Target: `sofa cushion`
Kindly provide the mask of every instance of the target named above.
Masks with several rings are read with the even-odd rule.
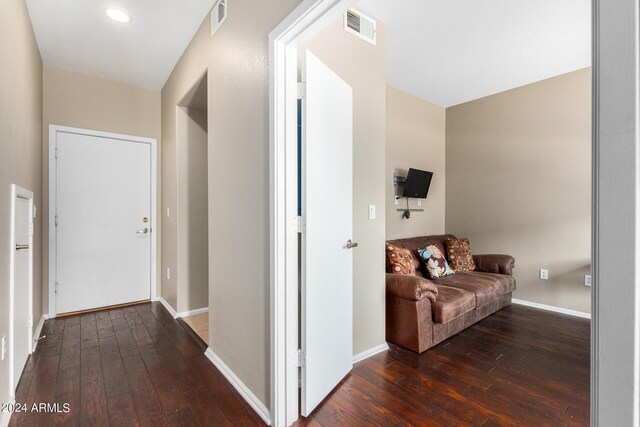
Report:
[[[434,322],[441,323],[445,323],[462,315],[474,309],[475,307],[475,295],[471,292],[458,288],[440,285],[436,285],[438,292],[438,298],[431,304],[434,320]]]
[[[412,254],[410,250],[397,247],[391,244],[387,244],[386,247],[387,257],[387,261],[389,265],[390,272],[394,274],[415,275],[416,270],[415,267]]]
[[[436,285],[443,285],[465,290],[474,293],[476,298],[475,305],[476,308],[482,307],[491,301],[506,293],[513,291],[515,288],[515,279],[508,275],[472,271],[470,272],[456,272],[455,274],[444,277],[435,281]]]
[[[454,271],[459,272],[473,271],[476,267],[471,253],[469,240],[465,238],[463,239],[459,239],[447,238],[446,243],[447,257],[451,267]]]
[[[442,250],[435,244],[434,245],[430,245],[425,248],[419,249],[417,251],[421,259],[423,271],[425,275],[433,279],[437,279],[454,273],[449,266]]]
[[[385,243],[401,248],[405,248],[411,251],[413,261],[417,276],[424,276],[420,268],[420,262],[417,250],[420,248],[424,248],[432,244],[437,245],[444,253],[446,238],[456,238],[452,235],[449,234],[445,235],[423,236],[390,240]],[[390,269],[388,264],[387,267],[387,273],[393,273]]]

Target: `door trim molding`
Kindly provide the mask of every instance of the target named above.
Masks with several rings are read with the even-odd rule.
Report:
[[[151,149],[151,204],[152,208],[150,226],[152,231],[150,235],[151,245],[150,300],[156,300],[158,292],[157,275],[157,237],[160,233],[159,226],[159,211],[157,203],[157,139],[142,137],[71,127],[49,124],[48,163],[49,190],[48,199],[49,204],[48,215],[48,283],[49,309],[48,317],[52,318],[57,316],[55,288],[56,278],[56,241],[57,237],[55,224],[56,202],[56,149],[57,133],[67,133],[121,140],[127,142],[149,144]]]
[[[34,193],[15,184],[11,184],[10,236],[9,241],[9,338],[8,342],[9,348],[9,395],[11,399],[15,398],[16,387],[19,380],[15,378],[15,336],[14,332],[15,324],[15,266],[16,238],[15,234],[16,214],[16,198],[27,199],[29,203],[30,223],[33,228],[35,224],[33,216],[34,198]],[[29,262],[28,292],[29,296],[29,317],[33,323],[33,306],[34,266],[33,259],[34,249],[33,245],[34,237],[34,232],[30,233],[28,242]],[[29,353],[33,353],[33,324],[30,324],[28,341],[29,347]]]

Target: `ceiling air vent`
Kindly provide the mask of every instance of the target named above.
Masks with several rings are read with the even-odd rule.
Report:
[[[369,17],[354,9],[350,9],[345,13],[344,20],[344,24],[345,30],[375,45],[376,43],[376,21]]]
[[[212,10],[211,15],[211,37],[213,37],[216,31],[220,28],[227,17],[227,0],[218,0],[215,4]]]

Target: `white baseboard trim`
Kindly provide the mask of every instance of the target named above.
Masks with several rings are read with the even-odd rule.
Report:
[[[209,309],[208,307],[192,310],[176,313],[175,318],[179,318],[193,316],[201,314],[206,313],[210,310]]]
[[[218,368],[225,377],[244,399],[251,406],[267,425],[271,425],[270,412],[264,405],[221,359],[216,355],[210,347],[205,352],[205,356]]]
[[[3,411],[1,412],[0,413],[0,427],[7,427],[9,424],[10,419],[13,413],[9,412]],[[9,403],[10,405],[15,403],[15,400],[11,400]]]
[[[384,342],[384,343],[364,351],[360,353],[353,356],[353,363],[356,363],[363,360],[368,358],[383,351],[385,351],[389,349],[388,343]]]
[[[169,303],[161,297],[158,297],[157,300],[159,302],[168,310],[172,317],[176,318],[177,313]]]
[[[568,315],[587,319],[591,319],[591,314],[589,313],[568,309],[529,301],[516,299],[512,299],[512,303],[525,306],[536,308],[543,310],[559,313]]]
[[[33,338],[34,342],[32,347],[32,351],[33,353],[36,349],[38,343],[39,343],[38,339],[40,336],[44,323],[48,318],[48,316],[43,314],[39,321],[33,334]]]

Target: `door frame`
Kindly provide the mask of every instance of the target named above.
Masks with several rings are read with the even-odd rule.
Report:
[[[158,227],[157,184],[157,139],[128,135],[50,124],[49,129],[49,154],[48,158],[49,172],[49,189],[48,200],[49,204],[48,215],[48,274],[49,318],[57,316],[55,287],[57,274],[56,250],[57,237],[55,220],[57,209],[56,186],[57,165],[55,148],[58,133],[67,133],[120,140],[125,142],[146,144],[150,145],[151,153],[151,201],[150,242],[151,246],[150,299],[153,301],[157,299],[157,237],[160,231]]]
[[[15,378],[15,336],[14,332],[15,322],[15,247],[17,242],[15,233],[16,215],[16,199],[21,198],[29,201],[30,224],[32,228],[30,233],[28,242],[29,248],[29,275],[28,279],[29,309],[29,324],[30,324],[28,340],[29,346],[29,355],[33,350],[33,275],[34,277],[33,250],[34,204],[34,195],[32,191],[23,188],[15,184],[11,184],[11,199],[10,230],[9,247],[10,251],[9,270],[9,335],[9,345],[10,349],[9,356],[9,364],[10,368],[9,379],[9,395],[11,399],[15,399],[15,393],[18,379]]]
[[[298,56],[296,45],[317,33],[333,20],[340,16],[354,4],[355,0],[305,0],[269,34],[270,116],[270,314],[270,388],[270,410],[271,426],[289,425],[298,418],[298,312],[298,248],[297,199],[298,195],[297,168],[297,62]]]
[[[640,61],[637,13],[640,8],[640,0],[592,0],[593,91],[592,182],[592,243],[591,414],[592,426],[616,419],[618,425],[640,424],[640,271],[640,147]],[[297,417],[297,334],[298,330],[297,273],[297,145],[296,141],[297,55],[295,45],[317,32],[354,4],[355,0],[304,0],[269,34],[270,216],[270,416],[272,426],[290,425]],[[609,268],[620,265],[619,256],[624,253],[624,268]],[[606,139],[607,146],[600,149]]]

